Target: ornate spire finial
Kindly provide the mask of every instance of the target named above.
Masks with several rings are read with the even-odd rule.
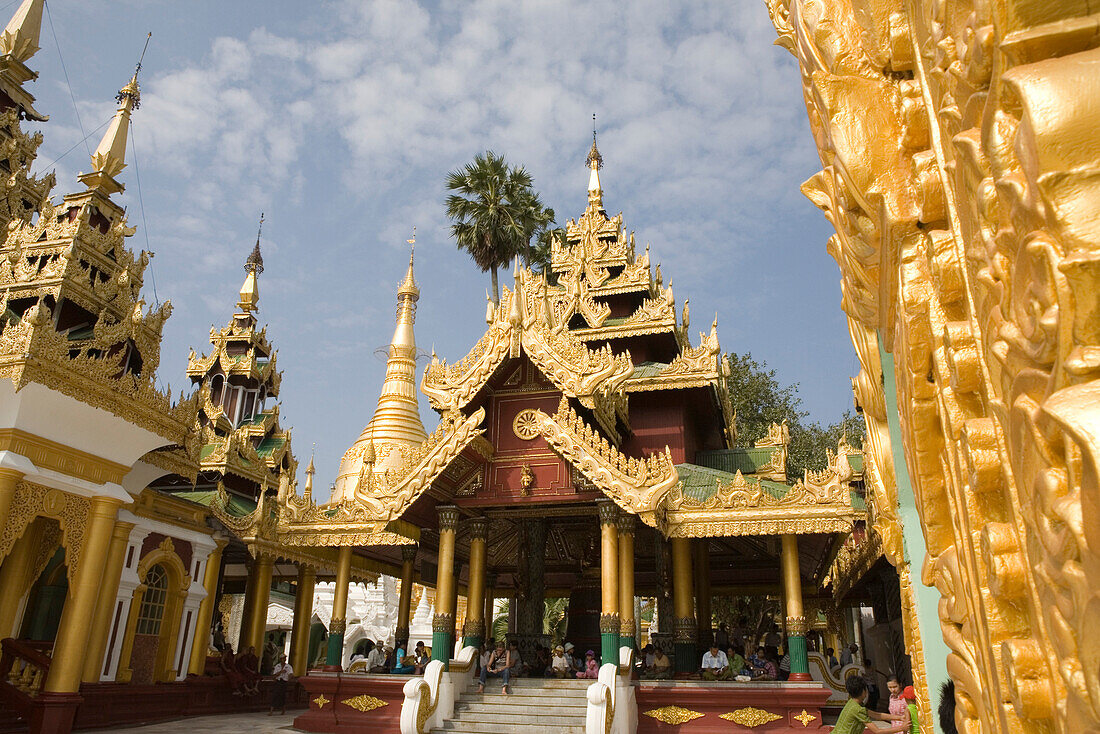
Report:
[[[9,55],[18,62],[25,64],[40,48],[38,44],[40,38],[41,24],[44,0],[24,0],[0,36],[0,55]]]
[[[414,262],[415,234],[416,228],[414,225],[413,230],[412,237],[406,241],[410,246],[410,256],[409,263],[405,279],[399,287],[398,292],[399,303],[404,298],[411,298],[414,302],[418,299],[420,291],[415,282],[414,275]]]
[[[138,77],[143,62],[139,59],[132,77],[116,96],[119,106],[113,119],[99,145],[91,157],[94,172],[81,175],[78,179],[92,189],[100,190],[108,195],[123,191],[125,187],[113,178],[126,167],[125,157],[131,112],[140,107],[140,91]],[[151,36],[151,31],[147,36],[145,47],[146,50]],[[145,52],[144,49],[140,58],[143,59]]]
[[[248,313],[258,310],[259,293],[258,288],[258,275],[264,271],[263,261],[260,250],[260,238],[265,214],[261,213],[256,242],[252,251],[248,257],[244,266],[246,277],[240,291],[240,297],[237,305],[243,312]]]
[[[599,175],[599,171],[603,163],[603,159],[598,149],[596,140],[595,117],[593,113],[593,143],[586,160],[587,165],[591,170],[588,190],[589,208],[602,209],[602,188]]]

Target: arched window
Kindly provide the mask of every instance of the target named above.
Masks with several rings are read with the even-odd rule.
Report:
[[[211,381],[211,403],[216,406],[220,406],[222,402],[224,382],[224,377],[219,374],[213,377]]]
[[[136,634],[143,635],[159,635],[162,622],[167,602],[168,576],[166,571],[159,563],[150,568],[146,574],[145,581],[146,590],[143,596],[136,627]]]

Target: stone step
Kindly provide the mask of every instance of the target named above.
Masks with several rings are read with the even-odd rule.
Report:
[[[443,727],[431,729],[432,734],[442,734],[446,732],[460,732],[464,734],[547,734],[546,725],[528,724],[516,724],[495,722],[491,723],[450,721],[445,723]],[[584,734],[586,727],[582,724],[577,725],[555,725],[552,730],[553,734]]]
[[[504,707],[496,710],[464,711],[456,713],[455,720],[468,721],[481,721],[489,723],[496,721],[511,721],[552,726],[557,723],[583,723],[585,716],[584,708],[578,710],[560,711],[556,708],[533,706]]]
[[[544,710],[551,709],[567,714],[583,713],[586,709],[585,700],[561,699],[548,700],[536,697],[519,697],[511,695],[506,697],[489,698],[483,701],[473,700],[462,700],[456,704],[456,710],[473,712],[500,711],[507,709],[529,709]]]

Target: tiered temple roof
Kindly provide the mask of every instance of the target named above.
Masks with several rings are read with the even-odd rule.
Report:
[[[18,389],[33,381],[126,419],[158,435],[182,444],[194,413],[195,403],[189,398],[173,408],[168,395],[157,390],[153,382],[159,362],[162,327],[172,311],[170,301],[148,309],[140,293],[150,254],[143,252],[135,256],[124,241],[136,231],[127,225],[124,210],[109,197],[124,188],[114,177],[125,167],[125,143],[130,115],[141,103],[136,73],[119,92],[117,112],[92,158],[93,171],[79,177],[86,190],[66,195],[59,204],[50,199],[53,175],[37,180],[28,174],[42,135],[27,136],[20,130],[19,118],[45,120],[30,107],[33,98],[20,85],[36,77],[23,64],[37,48],[42,2],[25,3],[0,38],[0,114],[0,135],[5,141],[0,167],[8,177],[6,205],[0,203],[0,218],[8,230],[0,254],[0,304],[3,332],[0,336],[0,375],[11,378]]]

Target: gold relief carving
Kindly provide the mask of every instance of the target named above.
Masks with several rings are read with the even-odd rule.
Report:
[[[0,429],[0,450],[12,451],[29,459],[38,467],[49,469],[80,478],[96,484],[120,483],[130,468],[110,461],[17,429]]]
[[[434,632],[444,632],[449,634],[453,632],[455,628],[455,615],[452,613],[437,613],[433,615],[432,626]]]
[[[323,695],[325,694],[321,694],[312,699],[312,703],[316,704],[319,709],[323,709],[325,705],[332,702]]]
[[[1100,648],[1090,644],[1100,608],[1089,600],[1100,583],[1094,540],[1100,400],[1100,332],[1095,329],[1100,275],[1100,182],[1094,137],[1100,93],[1094,70],[1100,51],[1074,34],[1095,25],[1090,8],[1055,3],[1047,15],[1018,0],[995,4],[773,1],[768,4],[781,44],[795,54],[802,69],[803,95],[824,168],[802,188],[837,229],[827,247],[841,268],[842,301],[862,369],[854,387],[868,423],[867,467],[870,512],[885,555],[905,572],[891,463],[904,452],[927,548],[920,576],[939,590],[941,632],[951,652],[946,665],[957,687],[957,725],[964,731],[1077,732],[1100,728]],[[890,446],[885,433],[878,338],[892,356],[902,445]]]
[[[535,480],[533,472],[529,464],[524,464],[521,466],[520,487],[522,496],[530,496]]]
[[[684,618],[676,618],[673,622],[673,634],[675,642],[684,644],[691,643],[695,643],[697,632],[697,624],[694,617],[686,617]]]
[[[346,619],[342,618],[331,618],[329,626],[329,634],[344,634],[346,630]]]
[[[221,616],[222,624],[223,629],[229,629],[230,619],[232,608],[232,598],[227,595],[223,595],[219,603],[218,611]]]
[[[389,703],[370,695],[365,694],[361,694],[341,701],[341,703],[364,713],[389,705]]]
[[[553,449],[617,504],[627,511],[637,515],[650,525],[656,525],[655,512],[663,497],[679,479],[668,450],[639,459],[624,455],[577,415],[563,397],[556,414],[552,417],[539,412],[541,433]]]
[[[532,409],[525,409],[517,413],[512,425],[514,434],[519,438],[523,440],[530,440],[534,438],[538,435],[539,431],[538,421],[536,411]]]
[[[611,614],[601,614],[599,621],[599,629],[602,634],[616,634],[620,632],[621,626],[621,621],[618,612]]]
[[[441,506],[437,508],[438,522],[438,527],[439,531],[448,530],[456,530],[459,518],[459,511],[457,507],[451,506]]]
[[[672,705],[644,711],[643,715],[649,716],[665,724],[674,725],[679,725],[684,724],[704,716],[705,714],[678,706]]]
[[[68,579],[72,583],[79,565],[87,559],[82,559],[81,554],[90,506],[88,498],[66,493],[59,490],[28,482],[21,481],[16,484],[15,495],[12,500],[7,521],[0,534],[0,559],[6,557],[14,545],[37,515],[45,515],[58,521],[62,532],[62,539],[66,552],[66,568]]]
[[[753,728],[784,718],[781,716],[765,710],[752,707],[746,707],[728,713],[720,714],[720,718],[740,724],[749,728]]]
[[[804,728],[809,726],[809,724],[817,719],[817,716],[811,714],[805,709],[803,709],[800,714],[791,717],[802,724]]]
[[[805,636],[808,629],[807,620],[805,616],[787,616],[785,619],[786,634],[794,636]]]

